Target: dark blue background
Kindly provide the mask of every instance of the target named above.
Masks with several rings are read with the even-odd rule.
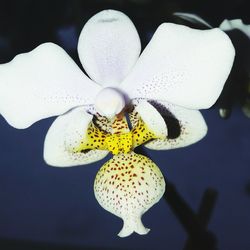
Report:
[[[64,169],[49,167],[44,163],[42,155],[44,138],[53,118],[41,121],[26,130],[16,130],[11,127],[0,116],[0,245],[4,250],[9,246],[26,249],[57,249],[56,246],[71,246],[70,249],[87,247],[100,247],[100,249],[183,249],[188,235],[167,202],[163,199],[143,216],[143,223],[152,230],[145,236],[134,235],[123,239],[116,236],[122,226],[122,221],[100,207],[94,197],[93,184],[96,173],[106,159],[95,164]],[[230,119],[226,120],[219,118],[217,109],[214,108],[203,112],[209,128],[207,136],[202,141],[187,148],[159,152],[146,150],[146,152],[160,168],[166,177],[176,188],[179,194],[196,213],[204,192],[207,188],[212,188],[218,192],[218,197],[210,219],[208,229],[213,232],[218,242],[218,248],[224,250],[250,250],[250,153],[250,120],[245,118],[237,105]],[[226,17],[246,17],[245,1],[240,1],[223,6],[211,2],[195,5],[192,1],[188,3],[179,1],[153,3],[149,1],[144,4],[136,4],[129,1],[119,1],[115,4],[110,1],[56,1],[52,4],[47,1],[1,1],[0,20],[0,62],[7,62],[17,53],[28,51],[42,42],[53,41],[64,47],[77,61],[75,48],[80,28],[90,16],[102,9],[111,7],[125,11],[135,23],[145,44],[156,26],[163,21],[168,21],[170,11],[192,11],[209,18],[211,23],[217,24]],[[80,22],[80,11],[83,18]]]

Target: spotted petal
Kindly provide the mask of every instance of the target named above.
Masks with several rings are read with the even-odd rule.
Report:
[[[147,234],[150,230],[144,226],[141,221],[141,216],[151,207],[160,200],[165,190],[165,182],[162,174],[159,168],[147,157],[132,152],[128,154],[120,154],[116,155],[106,163],[103,166],[96,175],[94,187],[95,195],[97,200],[102,207],[108,211],[123,219],[124,224],[122,229],[118,235],[121,237],[125,237],[135,232],[139,234]]]
[[[232,66],[234,58],[234,48],[229,38],[224,32],[219,29],[203,30],[204,31],[189,28],[185,26],[168,23],[164,23],[158,28],[150,42],[144,50],[132,71],[120,86],[121,90],[127,93],[130,98],[144,98],[165,101],[188,108],[197,109],[208,108],[214,104],[220,93],[228,76]]]
[[[4,117],[13,127],[20,128],[25,128],[31,125],[35,122],[41,119],[61,114],[76,106],[94,103],[94,99],[100,87],[89,79],[79,68],[63,49],[52,43],[46,43],[39,46],[31,52],[16,56],[11,62],[0,65],[0,112]]]
[[[160,139],[166,138],[168,132],[166,124],[163,118],[160,113],[159,113],[155,107],[145,100],[139,100],[141,101],[134,100],[133,104],[135,105],[134,111],[129,114],[130,119],[133,129],[132,128],[133,142],[133,148],[134,148],[143,144],[150,140],[158,138],[162,138]]]
[[[196,142],[202,139],[206,135],[207,131],[207,127],[204,119],[202,115],[199,111],[195,110],[186,109],[166,102],[152,101],[152,105],[157,109],[164,119],[167,125],[168,129],[168,136],[163,139],[156,139],[149,142],[145,144],[146,147],[151,149],[158,150],[164,150],[178,148],[187,146]]]
[[[127,75],[139,57],[141,46],[139,37],[135,27],[129,18],[121,12],[113,10],[104,10],[93,16],[85,25],[80,35],[78,46],[78,50],[80,59],[84,68],[90,77],[99,84],[107,86],[119,84]]]
[[[82,143],[88,143],[87,139],[88,127],[92,124],[92,120],[93,116],[87,113],[83,107],[79,107],[65,114],[58,117],[54,122],[50,128],[47,134],[45,139],[44,150],[44,158],[47,163],[52,166],[63,167],[67,167],[80,165],[87,164],[97,161],[103,158],[108,154],[108,150],[98,150],[94,149],[86,150],[79,151],[78,149]]]

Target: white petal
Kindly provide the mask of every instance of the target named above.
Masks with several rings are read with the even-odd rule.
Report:
[[[206,135],[207,131],[207,127],[204,119],[202,115],[199,111],[195,110],[186,109],[166,102],[153,102],[152,103],[159,112],[160,112],[166,123],[168,128],[168,136],[164,139],[157,139],[150,142],[144,145],[150,149],[159,150],[164,150],[178,148],[187,146],[196,142],[202,139]]]
[[[185,26],[168,23],[164,23],[158,28],[150,42],[140,57],[137,63],[130,74],[120,86],[121,90],[127,93],[130,98],[146,98],[170,102],[174,104],[193,109],[209,108],[217,99],[222,89],[231,69],[233,62],[235,53],[234,48],[229,38],[224,32],[219,29],[205,30],[203,31],[189,28]]]
[[[76,106],[93,103],[96,95],[100,88],[99,86],[86,77],[75,63],[62,48],[52,43],[46,43],[39,46],[31,52],[16,56],[11,62],[0,65],[0,112],[4,117],[13,127],[20,128],[25,128],[31,125],[35,122],[41,119],[61,114]]]
[[[223,30],[224,31],[229,31],[235,29],[237,29],[241,31],[247,36],[250,38],[250,25],[247,25],[243,23],[241,19],[228,20],[226,19],[220,24],[219,28]]]
[[[135,108],[135,112],[138,112],[139,116],[148,127],[150,131],[154,132],[155,135],[160,138],[164,138],[167,136],[168,132],[166,124],[160,113],[158,112],[156,108],[146,101],[144,100],[143,100],[139,102],[139,103]]]
[[[209,28],[214,28],[211,25],[199,16],[195,14],[180,12],[174,12],[173,15],[188,21],[195,24],[200,24],[205,26]]]
[[[113,10],[104,10],[93,16],[85,25],[80,35],[78,46],[78,50],[80,59],[84,68],[90,77],[99,84],[107,86],[116,85],[122,81],[134,65],[139,56],[141,47],[139,37],[135,27],[129,18],[121,12]]]
[[[124,225],[118,236],[125,237],[135,232],[141,235],[149,233],[149,229],[145,228],[141,221],[141,216],[156,203],[158,202],[164,193],[165,189],[165,182],[162,173],[155,163],[145,156],[131,152],[128,154],[122,154],[114,155],[113,158],[106,162],[98,172],[95,179],[94,190],[96,199],[102,207],[111,213],[123,219]]]
[[[92,120],[93,116],[85,112],[85,110],[83,107],[79,107],[63,115],[58,117],[54,122],[50,128],[47,134],[45,139],[44,150],[44,158],[47,164],[58,167],[67,167],[80,165],[87,164],[97,161],[105,157],[108,153],[108,151],[102,150],[91,150],[86,152],[78,153],[74,153],[74,148],[79,146],[81,142],[86,136],[88,127]]]

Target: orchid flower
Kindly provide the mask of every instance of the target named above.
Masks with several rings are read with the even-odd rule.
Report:
[[[243,19],[233,19],[231,20],[225,19],[219,26],[220,29],[224,31],[230,31],[235,29],[239,30],[245,34],[246,36],[250,38],[250,25],[244,24],[242,20]],[[213,28],[210,24],[199,16],[195,14],[189,13],[179,12],[175,12],[174,15],[179,17],[192,23],[194,23],[203,25],[208,28]]]
[[[112,158],[102,166],[96,176],[94,190],[96,198],[103,208],[123,219],[124,225],[118,236],[125,237],[134,232],[145,235],[149,230],[141,223],[141,216],[162,197],[165,190],[165,183],[161,171],[149,158],[135,153],[134,148],[143,144],[150,149],[161,150],[182,147],[192,144],[205,136],[207,129],[205,121],[198,109],[209,108],[217,99],[229,74],[234,58],[234,49],[228,36],[219,29],[201,31],[170,23],[160,25],[142,54],[139,36],[131,20],[123,13],[113,10],[105,10],[93,16],[85,25],[79,37],[78,50],[80,60],[89,78],[84,74],[62,48],[52,43],[44,43],[28,53],[16,56],[11,62],[0,65],[0,114],[15,128],[24,129],[41,119],[60,115],[55,119],[46,136],[44,147],[44,158],[48,165],[59,167],[67,167],[88,164],[104,158],[109,152],[113,154]],[[177,132],[173,128],[173,123],[178,127]],[[131,126],[128,125],[128,116]]]

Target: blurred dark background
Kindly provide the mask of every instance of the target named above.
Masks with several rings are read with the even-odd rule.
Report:
[[[116,236],[122,226],[121,220],[102,209],[95,200],[93,189],[94,178],[98,170],[106,160],[88,166],[60,169],[49,167],[44,162],[42,156],[44,138],[53,118],[42,121],[25,130],[14,130],[0,116],[0,249],[122,249],[195,249],[250,250],[250,244],[250,125],[249,119],[241,113],[241,108],[249,98],[248,83],[242,75],[246,74],[245,58],[249,58],[249,41],[238,44],[238,35],[234,40],[237,56],[237,65],[234,65],[234,73],[216,106],[203,112],[209,128],[208,134],[202,141],[187,148],[161,152],[145,151],[158,165],[166,177],[168,185],[166,197],[143,216],[143,223],[152,230],[145,236],[133,235],[122,240]],[[172,13],[177,11],[194,13],[200,15],[216,28],[225,19],[241,18],[246,24],[250,24],[249,1],[245,0],[223,1],[185,1],[121,0],[105,1],[97,0],[81,1],[75,0],[33,1],[29,0],[13,1],[4,1],[0,0],[0,63],[7,63],[17,54],[29,51],[44,42],[50,41],[59,44],[71,55],[80,66],[76,50],[78,36],[84,23],[94,14],[104,9],[111,8],[123,11],[131,18],[137,28],[141,38],[143,47],[147,44],[158,25],[163,22],[174,22],[194,26],[173,16]],[[233,111],[229,120],[222,120],[218,114],[218,109]]]

